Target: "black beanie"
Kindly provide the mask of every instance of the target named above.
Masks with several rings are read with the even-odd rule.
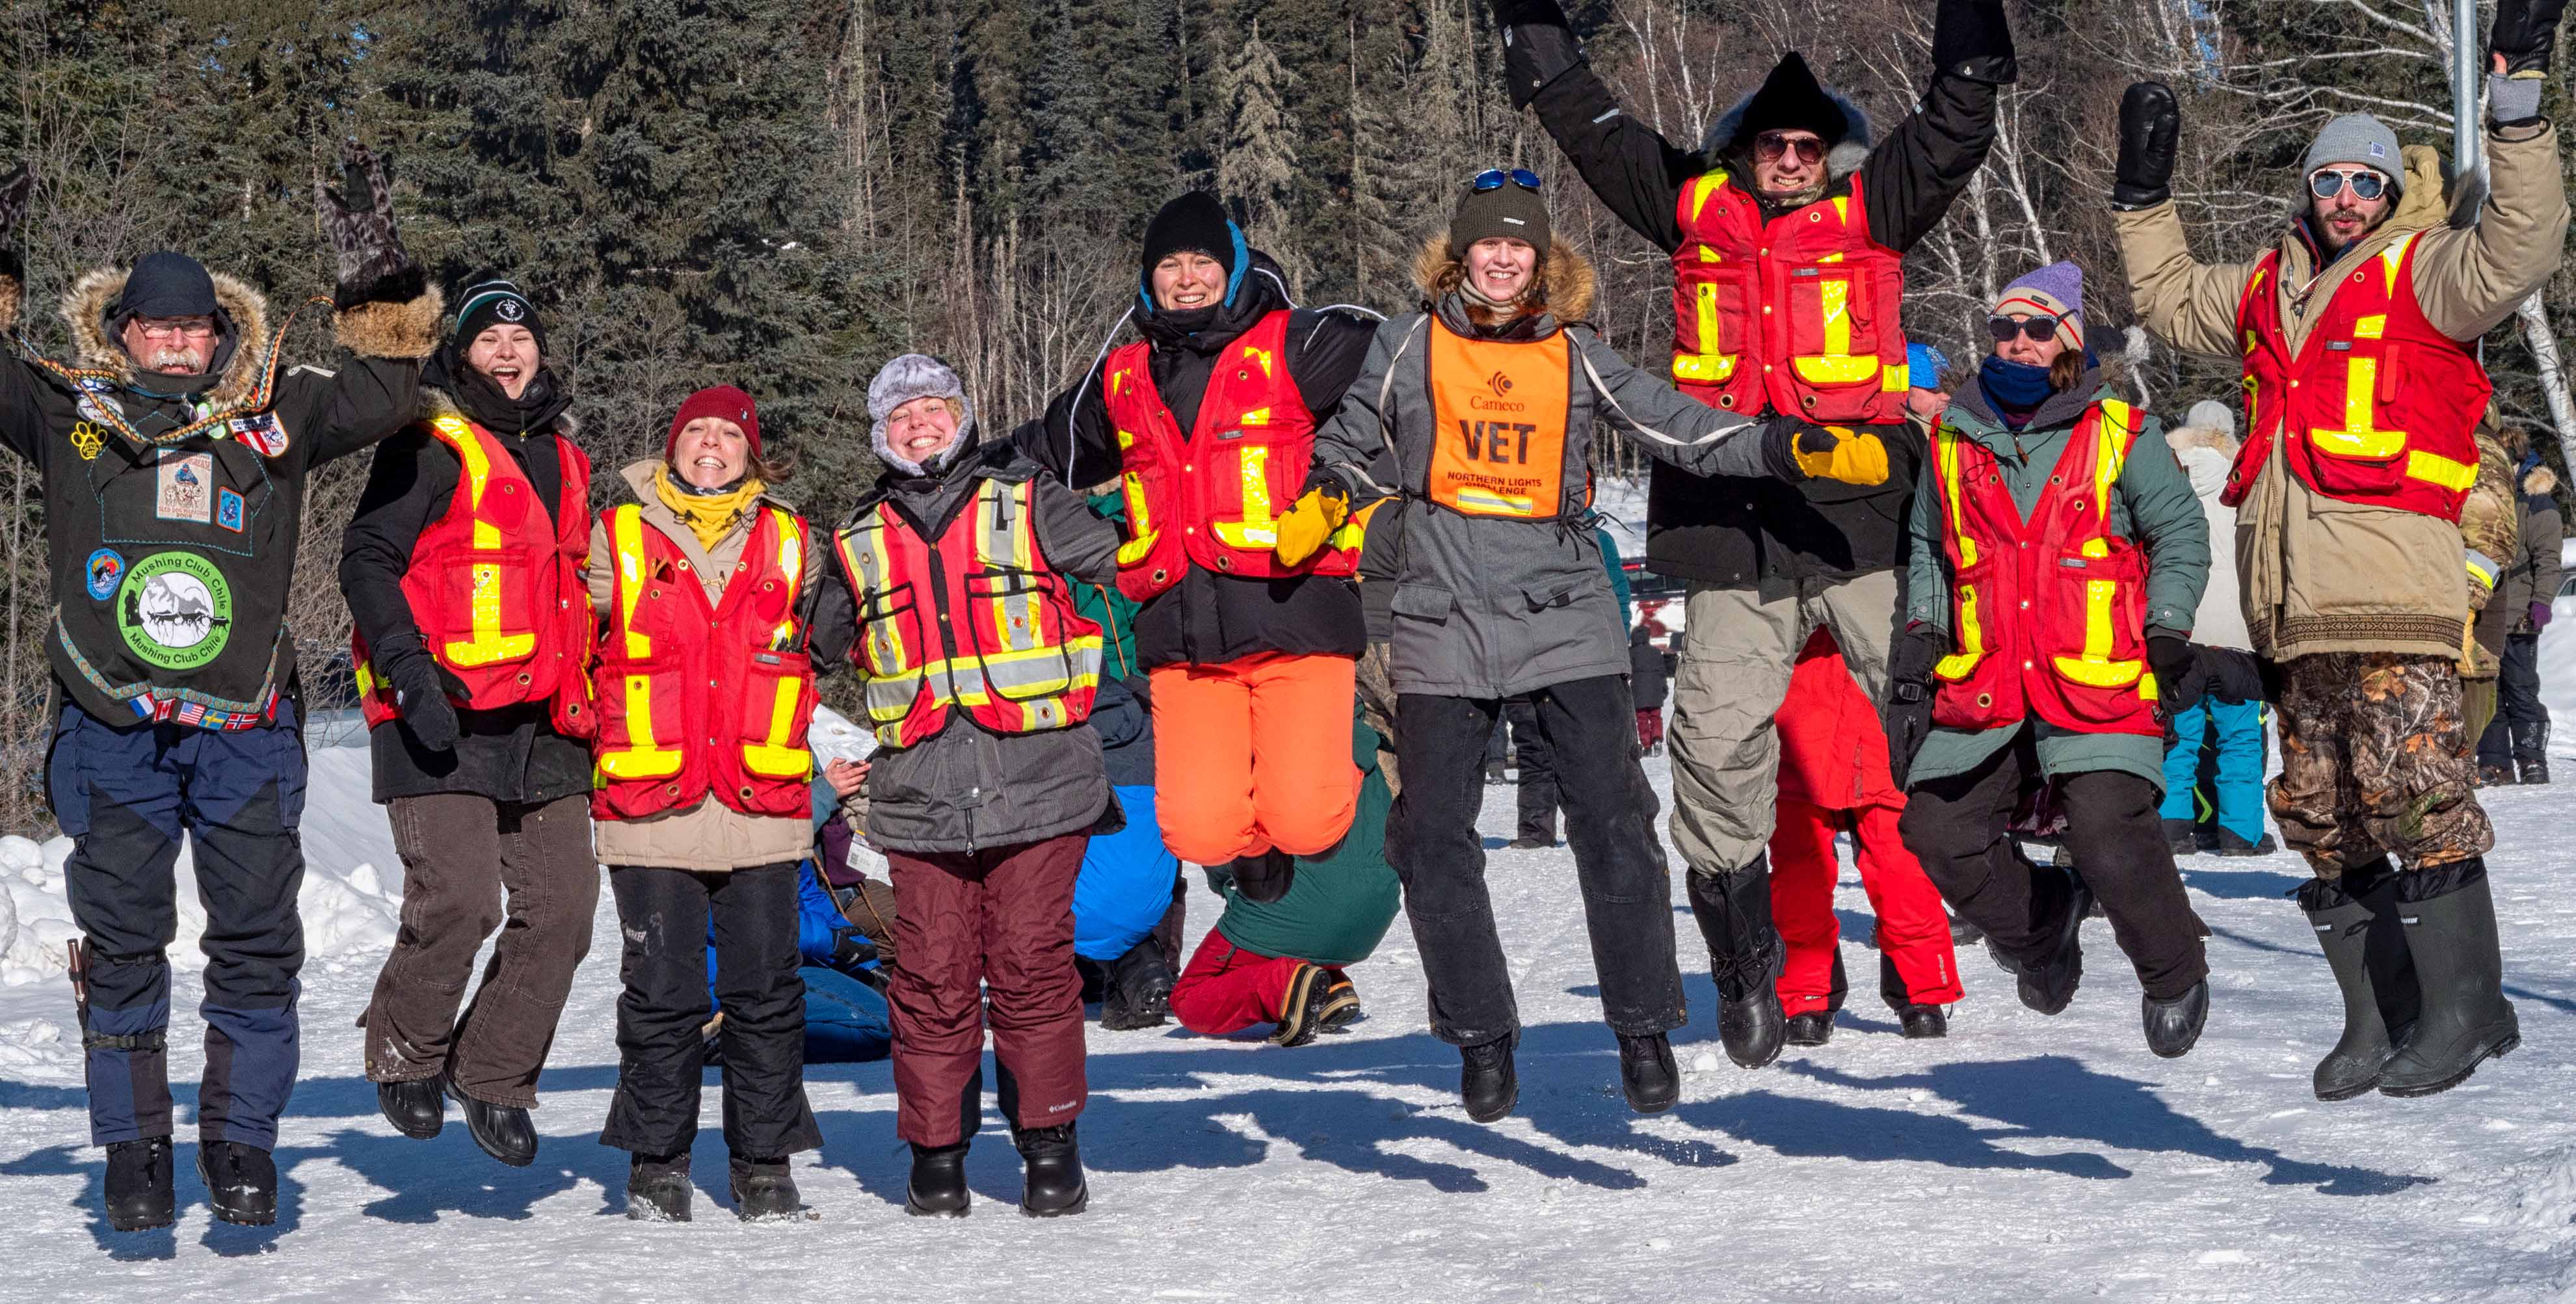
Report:
[[[1540,193],[1524,188],[1508,178],[1499,187],[1478,191],[1471,180],[1457,203],[1449,233],[1450,255],[1463,259],[1468,248],[1483,239],[1502,237],[1518,239],[1530,244],[1542,258],[1549,252],[1552,237],[1545,200]]]
[[[528,330],[542,354],[546,347],[546,335],[535,308],[513,283],[505,279],[491,279],[470,286],[459,294],[460,305],[455,329],[450,339],[450,346],[460,360],[480,332],[498,324],[518,325]]]
[[[1238,236],[1220,201],[1205,191],[1188,191],[1164,205],[1149,222],[1143,242],[1140,269],[1140,290],[1149,309],[1152,304],[1152,271],[1165,258],[1180,252],[1200,252],[1219,262],[1228,272],[1228,300],[1240,278]]]
[[[1793,50],[1782,58],[1753,96],[1743,104],[1729,144],[1746,148],[1761,132],[1778,129],[1801,129],[1815,132],[1829,148],[1843,142],[1851,133],[1851,124],[1844,105],[1821,85],[1801,55]]]
[[[206,269],[194,259],[176,252],[162,251],[146,255],[133,266],[110,313],[111,324],[120,331],[124,322],[137,318],[167,318],[216,315],[219,308],[212,279]]]

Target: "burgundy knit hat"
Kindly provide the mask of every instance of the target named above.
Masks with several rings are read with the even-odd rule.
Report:
[[[741,428],[747,440],[751,457],[758,458],[762,454],[760,431],[754,399],[740,389],[727,384],[697,391],[683,401],[672,421],[666,441],[665,460],[672,458],[680,434],[691,421],[703,417],[714,417],[734,422]]]

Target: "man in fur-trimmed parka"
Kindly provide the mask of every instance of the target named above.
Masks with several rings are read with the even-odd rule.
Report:
[[[1676,331],[1671,377],[1693,399],[1749,417],[1774,412],[1818,422],[1875,427],[1886,437],[1892,472],[1884,484],[1782,483],[1697,476],[1667,464],[1653,468],[1649,502],[1648,569],[1687,580],[1690,637],[1672,686],[1673,841],[1689,864],[1688,899],[1709,948],[1720,996],[1719,1031],[1730,1058],[1747,1069],[1769,1064],[1781,1048],[1785,1021],[1774,988],[1784,953],[1770,917],[1766,847],[1773,831],[1779,744],[1771,719],[1786,697],[1794,663],[1815,628],[1830,628],[1859,684],[1876,700],[1885,690],[1905,524],[1922,442],[1903,416],[1911,379],[1899,316],[1902,256],[1937,225],[1991,149],[1999,88],[2016,80],[2015,56],[2000,0],[1939,0],[1930,85],[1915,110],[1875,145],[1858,106],[1820,83],[1799,53],[1786,54],[1763,83],[1715,122],[1697,149],[1677,146],[1625,112],[1579,51],[1557,0],[1494,0],[1506,41],[1505,78],[1515,107],[1530,107],[1605,206],[1674,260]]]
[[[108,1148],[104,1197],[109,1226],[128,1231],[168,1225],[174,1217],[166,1032],[171,1007],[167,947],[176,935],[174,867],[184,832],[205,911],[205,1070],[196,1110],[201,1143],[197,1164],[218,1219],[256,1225],[275,1220],[276,1174],[270,1154],[298,1066],[297,975],[304,951],[296,903],[304,866],[297,831],[307,782],[293,636],[285,621],[306,481],[313,467],[389,436],[414,415],[421,358],[434,348],[441,299],[396,240],[382,170],[353,144],[341,195],[316,184],[321,221],[338,254],[337,369],[282,368],[280,327],[257,291],[175,252],[82,275],[61,300],[76,359],[66,364],[15,353],[0,357],[0,443],[36,466],[43,484],[54,619],[48,642],[58,708],[47,765],[51,808],[75,847],[65,867],[70,905],[83,934],[74,959],[94,1143]],[[23,285],[11,238],[34,180],[23,167],[0,181],[0,334],[15,326]]]

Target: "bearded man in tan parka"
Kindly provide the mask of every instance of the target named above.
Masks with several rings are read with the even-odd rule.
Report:
[[[2475,343],[2556,270],[2569,217],[2555,139],[2539,103],[2562,0],[2502,0],[2491,33],[2485,141],[2491,185],[2471,224],[2449,225],[2439,158],[2364,114],[2334,119],[2309,147],[2304,170],[2311,202],[2256,262],[2208,265],[2193,258],[2169,190],[2180,117],[2172,91],[2158,82],[2132,85],[2123,101],[2114,209],[2132,293],[2146,326],[2180,349],[2243,358],[2249,430],[2224,497],[2239,508],[2237,555],[2248,625],[2281,719],[2283,766],[2268,799],[2286,841],[2305,855],[2316,877],[2300,893],[2345,998],[2345,1031],[2314,1077],[2320,1099],[2437,1093],[2520,1042],[2513,1006],[2503,998],[2495,917],[2483,858],[2494,842],[2465,751],[2458,658],[2470,591],[2457,520],[2479,466],[2472,431],[2491,391]]]

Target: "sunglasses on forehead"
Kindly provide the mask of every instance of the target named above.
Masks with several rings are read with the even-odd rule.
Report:
[[[1988,319],[1989,333],[1996,343],[2008,342],[2017,333],[2035,342],[2043,342],[2053,338],[2059,329],[2061,318],[2047,315],[2033,316],[2023,319],[1996,314]]]
[[[1525,169],[1515,168],[1511,169],[1489,169],[1476,174],[1471,183],[1472,191],[1484,192],[1498,189],[1508,182],[1528,191],[1536,192],[1541,189],[1541,180],[1535,173]]]
[[[1765,131],[1756,136],[1754,143],[1754,156],[1760,162],[1774,162],[1793,149],[1801,163],[1813,165],[1824,157],[1826,147],[1821,139],[1813,136],[1792,137],[1781,131]]]
[[[2348,184],[2356,197],[2363,200],[2378,199],[2385,191],[2388,181],[2384,174],[2365,169],[2345,171],[2322,170],[2311,175],[2309,179],[2312,192],[2317,198],[2333,198]]]

